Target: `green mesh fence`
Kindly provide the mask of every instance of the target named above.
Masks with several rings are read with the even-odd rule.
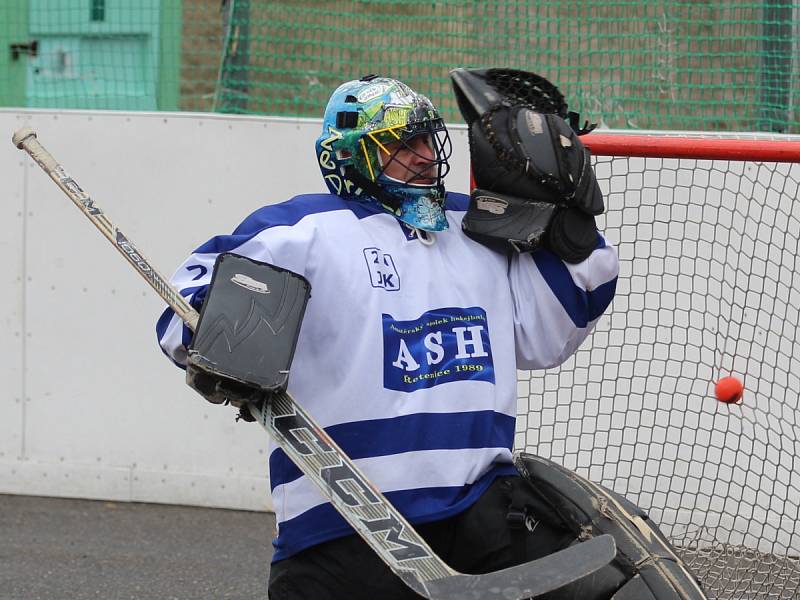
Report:
[[[614,128],[741,130],[800,132],[800,42],[800,2],[785,0],[758,1],[722,0],[548,0],[329,0],[325,1],[201,0],[5,0],[0,7],[0,43],[0,105],[207,111],[318,117],[331,89],[343,80],[372,72],[397,77],[428,94],[451,121],[458,119],[446,73],[453,67],[509,66],[532,70],[548,77],[563,89],[572,107],[593,120]]]

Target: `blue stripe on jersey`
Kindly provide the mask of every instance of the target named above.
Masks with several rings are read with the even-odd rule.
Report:
[[[308,215],[340,210],[350,210],[357,218],[362,219],[371,215],[386,213],[375,201],[351,201],[332,194],[303,194],[281,203],[269,205],[259,208],[250,215],[229,235],[216,236],[195,250],[195,253],[220,253],[233,250],[266,229],[277,226],[292,226]],[[466,211],[469,204],[469,196],[458,193],[446,193],[446,210]]]
[[[199,310],[207,291],[207,285],[190,287],[180,290],[180,294],[186,298],[189,298],[192,306]],[[164,336],[171,320],[176,313],[170,308],[166,308],[156,323],[156,329],[157,339],[159,343]],[[182,343],[187,349],[191,340],[192,332],[184,323],[182,333]],[[187,367],[178,363],[161,347],[162,352],[177,366],[183,369]]]
[[[159,318],[156,325],[156,330],[157,340],[160,342],[163,337],[170,322],[175,315],[174,311],[170,308],[166,308]],[[186,367],[175,361],[159,343],[159,346],[162,352],[170,361],[181,369],[185,369]]]
[[[516,418],[492,411],[476,411],[472,412],[442,414],[436,413],[415,414],[389,418],[347,423],[331,426],[324,429],[344,451],[352,459],[390,455],[414,451],[474,448],[511,448],[514,440]],[[271,454],[269,462],[271,489],[298,479],[303,474],[279,447]]]
[[[445,207],[446,210],[459,211],[465,211],[468,209],[470,201],[470,196],[462,193],[453,192],[449,192],[446,194]]]
[[[587,327],[588,323],[601,316],[611,302],[615,293],[617,277],[588,292],[576,286],[566,265],[554,254],[549,249],[541,248],[531,254],[533,259],[546,282],[566,311],[576,327],[583,328]],[[598,235],[598,249],[606,246],[602,236]]]
[[[385,493],[388,499],[413,525],[436,521],[453,516],[466,509],[474,503],[497,477],[517,474],[516,468],[511,464],[498,464],[473,484],[461,487],[448,487],[402,490]],[[279,536],[272,542],[275,549],[272,562],[282,560],[308,547],[334,539],[355,533],[329,502],[313,508],[290,520],[279,523]],[[425,515],[425,519],[418,519],[414,517],[421,514]],[[286,540],[293,540],[290,544]]]
[[[308,215],[341,210],[351,210],[358,219],[383,212],[376,204],[369,202],[347,201],[338,196],[330,194],[306,194],[297,196],[285,202],[264,206],[253,212],[234,230],[233,234],[216,236],[195,250],[195,253],[221,253],[231,251],[266,229],[278,226],[292,226]]]
[[[617,281],[617,276],[613,279],[597,287],[588,294],[588,308],[590,320],[594,320],[603,314],[610,304],[615,294]]]

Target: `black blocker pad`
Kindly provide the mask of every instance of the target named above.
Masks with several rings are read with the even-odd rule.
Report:
[[[212,279],[189,350],[186,382],[213,403],[220,403],[236,395],[240,399],[261,391],[271,392],[285,390],[303,316],[310,293],[310,285],[304,277],[285,269],[230,253],[224,253],[217,258]]]

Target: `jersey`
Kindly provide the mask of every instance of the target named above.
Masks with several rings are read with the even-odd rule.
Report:
[[[461,225],[470,197],[448,192],[445,206],[449,229],[420,239],[417,233],[375,205],[326,194],[304,195],[254,211],[231,235],[219,235],[201,246],[178,268],[171,282],[198,308],[203,301],[218,253],[232,252],[294,271],[311,282],[311,294],[300,330],[288,383],[288,390],[411,523],[429,522],[455,515],[474,503],[497,476],[516,473],[512,460],[516,410],[517,369],[544,369],[561,363],[578,348],[612,300],[618,271],[617,252],[599,233],[597,247],[583,263],[565,264],[546,249],[510,256],[486,248],[462,234]],[[277,445],[272,442],[269,461],[271,490],[278,528],[273,561],[278,561],[315,544],[354,532]],[[157,335],[164,351],[178,366],[185,366],[190,332],[168,308],[157,322]]]

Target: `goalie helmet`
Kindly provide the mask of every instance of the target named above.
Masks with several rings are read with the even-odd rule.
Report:
[[[346,199],[374,202],[409,226],[429,231],[442,231],[448,227],[444,212],[445,193],[443,179],[449,169],[448,161],[452,147],[443,119],[430,100],[398,80],[370,75],[341,85],[333,92],[325,110],[322,133],[316,143],[316,156],[328,190]],[[412,164],[401,161],[402,156],[413,157]],[[424,139],[424,157],[420,150],[419,137]],[[399,163],[402,168],[391,168],[392,163]],[[397,177],[397,173],[403,173],[402,179]]]

